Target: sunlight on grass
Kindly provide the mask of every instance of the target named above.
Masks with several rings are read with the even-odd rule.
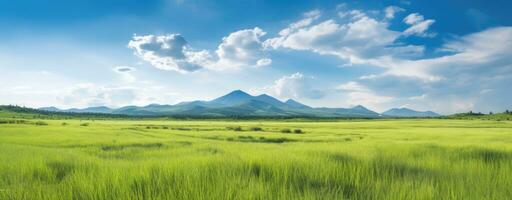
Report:
[[[234,121],[150,121],[119,120],[115,121],[99,120],[20,120],[0,124],[0,199],[506,199],[512,196],[512,138],[512,123],[491,121],[436,120],[370,120],[326,122]]]

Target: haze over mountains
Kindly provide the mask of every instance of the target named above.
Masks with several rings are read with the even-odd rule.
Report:
[[[183,102],[173,105],[166,105],[152,104],[145,106],[127,106],[115,109],[108,108],[103,106],[80,109],[73,108],[64,110],[53,107],[38,108],[42,110],[56,112],[95,113],[117,114],[147,116],[180,116],[203,117],[295,117],[342,117],[365,118],[394,117],[434,117],[440,115],[431,111],[421,112],[412,110],[407,108],[393,109],[387,111],[381,114],[370,110],[360,105],[352,108],[329,108],[323,107],[317,108],[313,108],[291,99],[284,102],[265,94],[254,96],[248,94],[240,90],[235,90],[225,95],[210,101],[199,101]]]
[[[413,116],[418,117],[427,117],[438,116],[440,115],[436,113],[431,111],[424,111],[424,112],[412,110],[407,108],[395,108],[391,109],[382,113],[382,114],[387,116],[404,117],[409,117]]]

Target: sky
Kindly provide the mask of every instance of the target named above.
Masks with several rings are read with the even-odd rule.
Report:
[[[49,1],[31,0],[0,0],[0,103],[36,107],[55,106],[61,108],[80,108],[94,106],[122,107],[127,105],[170,104],[194,100],[210,100],[234,90],[240,89],[254,95],[266,93],[282,100],[291,98],[311,106],[320,107],[351,107],[359,105],[381,112],[394,107],[405,107],[418,110],[429,110],[444,114],[472,111],[477,112],[501,112],[512,107],[512,12],[512,2],[504,0],[488,1],[439,0],[425,1],[402,0],[394,1],[355,1],[245,0],[204,1],[198,0],[53,0]]]

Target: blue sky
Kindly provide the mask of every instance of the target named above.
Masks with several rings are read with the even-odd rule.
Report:
[[[156,1],[116,0],[110,1],[77,0],[73,1],[0,0],[0,71],[3,75],[0,91],[0,104],[14,104],[35,107],[49,106],[68,107],[143,105],[153,103],[168,104],[199,99],[209,100],[239,88],[252,94],[266,93],[284,100],[292,98],[312,106],[349,107],[361,104],[378,112],[394,107],[407,107],[420,110],[431,110],[441,113],[465,112],[470,110],[484,112],[511,109],[512,61],[512,15],[508,10],[512,5],[509,1],[391,1],[233,1],[166,0]]]

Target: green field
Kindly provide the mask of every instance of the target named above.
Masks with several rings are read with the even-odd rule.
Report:
[[[163,120],[56,120],[22,119],[5,118],[0,124],[0,199],[234,199],[509,199],[512,195],[512,121],[455,120],[441,119],[314,121],[245,121],[213,120],[207,121]],[[302,133],[293,133],[299,128]]]

